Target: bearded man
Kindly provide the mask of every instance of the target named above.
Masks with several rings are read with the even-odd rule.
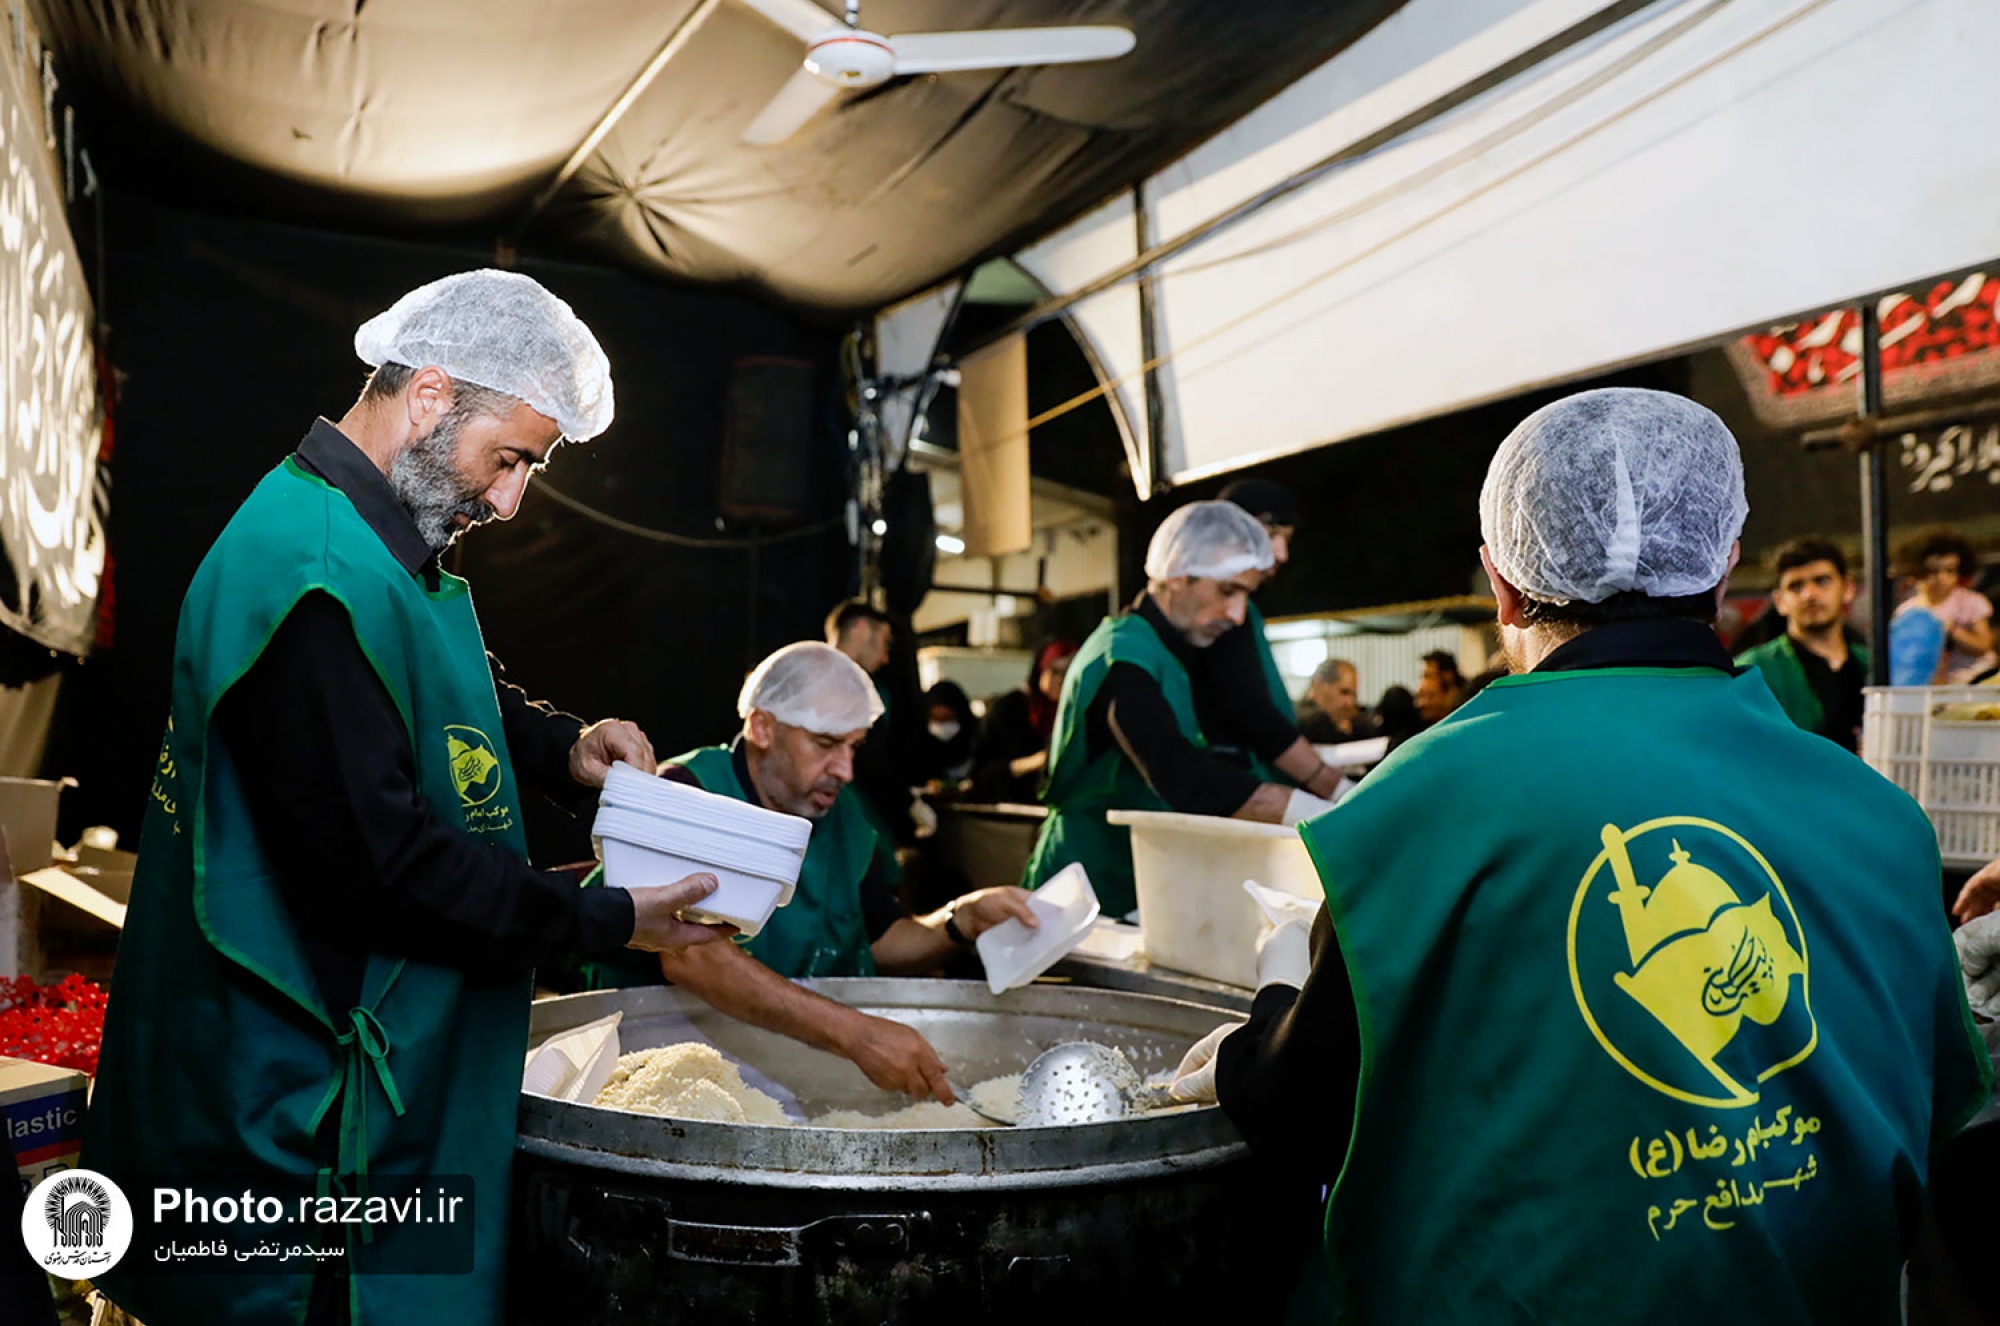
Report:
[[[442,570],[438,555],[471,526],[514,515],[529,479],[561,439],[589,440],[612,422],[612,388],[605,354],[569,306],[525,275],[476,270],[419,287],[356,332],[356,352],[375,372],[338,424],[321,419],[242,504],[198,568],[180,612],[171,704],[115,971],[82,1162],[125,1188],[145,1239],[97,1287],[147,1324],[499,1322],[511,1160],[534,967],[633,948],[666,952],[718,936],[677,916],[716,887],[707,874],[657,888],[579,891],[572,876],[538,872],[527,862],[516,773],[558,796],[601,785],[614,760],[652,768],[653,749],[635,724],[610,720],[586,727],[501,682],[483,644],[466,582]],[[445,1175],[470,1181],[470,1196],[444,1245],[413,1225],[315,1232],[315,1256],[222,1273],[178,1258],[148,1196],[198,1184],[280,1202],[377,1194]]]

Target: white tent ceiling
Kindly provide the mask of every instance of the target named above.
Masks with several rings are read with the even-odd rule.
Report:
[[[1127,282],[1077,306],[1069,319],[1070,328],[1101,379],[1116,379],[1107,396],[1123,442],[1130,471],[1141,491],[1149,491],[1153,480],[1150,438],[1142,379],[1134,374],[1118,378],[1115,366],[1140,364],[1145,359],[1139,286]],[[1132,260],[1138,252],[1139,234],[1134,196],[1123,193],[1065,229],[1054,243],[1038,245],[1017,255],[1016,262],[1052,292],[1070,291],[1093,277]]]
[[[2000,256],[2000,81],[1990,77],[1990,52],[2000,48],[2000,5],[1990,0],[1659,0],[1154,266],[1151,363],[1133,282],[1123,282],[1070,308],[1124,414],[1143,439],[1145,372],[1158,374],[1165,477],[1177,482],[1704,344],[1734,333]],[[1347,50],[1138,190],[1151,237],[1170,241],[1607,8],[1601,0],[1414,0]],[[1077,291],[1135,256],[1131,205],[1098,210],[1021,257],[1054,292]]]

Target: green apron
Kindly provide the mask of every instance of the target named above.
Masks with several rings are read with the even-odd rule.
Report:
[[[1336,808],[1304,826],[1354,989],[1363,1060],[1346,1163],[1329,1206],[1318,1321],[1468,1323],[1740,1320],[1765,1325],[1898,1320],[1898,1269],[1931,1150],[1982,1102],[1991,1070],[1966,1009],[1953,947],[1939,910],[1936,836],[1918,807],[1869,768],[1790,723],[1755,672],[1636,668],[1530,674],[1500,680],[1378,768]],[[1440,805],[1477,808],[1436,833]]]
[[[388,1227],[349,1242],[350,1308],[355,1326],[425,1321],[467,1326],[500,1321],[511,1160],[531,977],[475,985],[450,968],[371,955],[357,1009],[326,1007],[284,904],[228,749],[209,738],[217,700],[258,658],[294,604],[309,591],[325,592],[345,605],[362,648],[404,717],[422,794],[444,822],[524,856],[514,776],[468,586],[446,574],[432,593],[398,563],[344,495],[287,460],[264,479],[232,519],[199,568],[181,609],[170,718],[151,798],[109,1003],[99,1074],[85,1127],[82,1163],[117,1178],[185,1176],[364,1194],[371,1174],[466,1175],[473,1179],[474,1271],[460,1275],[371,1275],[407,1238]],[[311,1270],[219,1276],[136,1269],[130,1260],[99,1282],[114,1301],[151,1325],[297,1322],[305,1310]],[[314,1136],[328,1115],[338,1118],[338,1156],[325,1156]]]
[[[887,851],[887,840],[872,827],[858,791],[844,786],[827,813],[815,822],[793,899],[775,912],[755,938],[737,940],[752,956],[786,978],[874,976],[876,971],[859,888],[878,852]],[[705,790],[752,804],[760,804],[738,780],[730,747],[705,747],[677,757],[668,762],[688,769]],[[663,983],[663,974],[656,954],[636,953],[583,965],[586,988],[599,989]],[[585,888],[602,883],[601,867],[584,880]]]
[[[1254,599],[1246,599],[1246,619],[1241,629],[1250,633],[1274,707],[1287,723],[1296,726],[1296,709],[1277,664],[1266,633],[1264,617]],[[1295,781],[1253,753],[1250,760],[1250,769],[1261,781],[1287,787],[1299,786]]]
[[[1807,678],[1795,646],[1787,634],[1737,655],[1737,665],[1758,669],[1780,705],[1799,728],[1823,735],[1825,715],[1823,706]],[[1851,641],[1849,651],[1865,673],[1871,659],[1866,646]]]
[[[1106,914],[1124,916],[1137,906],[1128,828],[1107,823],[1106,812],[1113,809],[1172,810],[1115,746],[1090,759],[1086,738],[1087,714],[1113,664],[1126,663],[1140,667],[1159,683],[1183,737],[1200,748],[1208,745],[1196,719],[1189,675],[1143,615],[1131,613],[1103,620],[1089,636],[1073,660],[1064,681],[1041,798],[1050,808],[1024,872],[1023,886],[1034,890],[1071,862],[1082,862]]]

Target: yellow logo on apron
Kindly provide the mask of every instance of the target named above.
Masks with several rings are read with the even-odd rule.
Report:
[[[1692,818],[1661,818],[1628,830],[1607,824],[1601,830],[1602,849],[1585,872],[1571,907],[1567,952],[1573,990],[1588,1029],[1611,1057],[1635,1077],[1664,1094],[1693,1104],[1729,1108],[1756,1104],[1764,1082],[1807,1058],[1817,1043],[1817,1028],[1809,1005],[1809,968],[1805,938],[1783,884],[1764,856],[1738,834],[1718,823]]]
[[[447,725],[445,729],[451,777],[465,807],[481,806],[498,794],[502,782],[499,759],[488,736],[474,728],[460,725]]]

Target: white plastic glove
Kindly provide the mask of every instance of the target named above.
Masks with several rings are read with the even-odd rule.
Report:
[[[1268,930],[1257,943],[1257,972],[1258,990],[1277,984],[1302,988],[1311,970],[1310,937],[1311,922],[1289,920]]]
[[[1285,826],[1293,826],[1333,808],[1334,802],[1313,795],[1301,789],[1295,789],[1290,792],[1286,808],[1281,821]]]
[[[1245,1024],[1230,1022],[1217,1027],[1197,1042],[1187,1051],[1175,1072],[1168,1094],[1170,1099],[1184,1103],[1213,1104],[1217,1101],[1215,1060],[1222,1040]]]
[[[1953,933],[1970,1008],[1981,1017],[2000,1020],[2000,911],[1971,920]]]

